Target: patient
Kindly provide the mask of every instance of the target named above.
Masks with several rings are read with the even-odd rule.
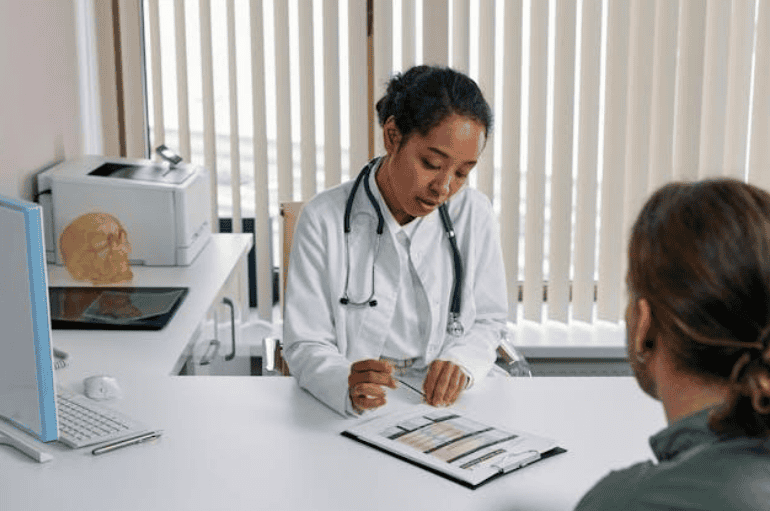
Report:
[[[672,183],[661,188],[645,204],[631,231],[628,276],[629,301],[626,316],[629,360],[641,389],[662,402],[669,426],[649,439],[658,463],[646,462],[609,474],[584,496],[576,510],[770,510],[770,193],[735,180],[721,179],[689,183]]]

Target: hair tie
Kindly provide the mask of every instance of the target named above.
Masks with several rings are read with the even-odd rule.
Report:
[[[737,383],[740,378],[741,374],[743,370],[751,360],[751,356],[749,352],[744,352],[739,358],[734,365],[732,369],[729,381],[732,383]]]
[[[746,381],[742,383],[737,382],[742,376],[741,374],[747,366],[751,365],[752,358],[749,352],[744,352],[736,362],[730,376],[730,381],[733,386],[734,391],[751,399],[752,406],[757,413],[764,415],[770,414],[770,378],[765,370],[760,366],[755,365],[749,368]]]
[[[764,415],[770,414],[770,381],[766,378],[764,381],[760,380],[761,376],[754,374],[749,379],[749,386],[753,408],[757,412]]]

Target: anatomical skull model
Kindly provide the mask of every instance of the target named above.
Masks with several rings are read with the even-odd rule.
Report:
[[[71,276],[77,280],[88,280],[95,284],[111,284],[129,281],[133,278],[128,259],[131,249],[126,232],[115,217],[104,213],[88,213],[77,218],[65,228],[60,237],[59,243],[64,262]]]

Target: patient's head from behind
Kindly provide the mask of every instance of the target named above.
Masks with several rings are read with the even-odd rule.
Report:
[[[63,260],[71,276],[77,280],[88,280],[95,284],[109,284],[130,281],[133,275],[129,265],[128,256],[131,250],[126,231],[115,217],[105,213],[94,212],[82,215],[76,219],[65,228],[60,237],[60,248]]]
[[[687,183],[671,183],[656,191],[643,207],[631,231],[628,274],[629,306],[626,316],[628,335],[629,358],[641,388],[670,406],[692,389],[692,399],[708,401],[707,395],[721,396],[710,417],[710,428],[720,433],[762,436],[770,433],[770,194],[754,186],[728,178]],[[669,375],[676,375],[676,385],[670,384]],[[677,384],[679,396],[672,390]]]

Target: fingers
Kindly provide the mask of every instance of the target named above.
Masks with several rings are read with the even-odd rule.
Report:
[[[351,372],[358,372],[375,371],[379,372],[392,373],[392,366],[387,362],[383,360],[369,359],[359,361],[352,364],[351,368]]]
[[[354,363],[351,367],[351,371],[348,378],[349,388],[361,383],[372,383],[380,385],[384,385],[392,388],[396,388],[396,382],[392,375],[392,367],[388,363],[383,361],[370,359]]]
[[[392,375],[392,367],[387,362],[370,359],[353,363],[348,379],[350,399],[354,407],[359,411],[378,407],[385,404],[385,389],[381,386],[386,386],[392,388],[396,388],[396,382]]]
[[[466,384],[467,378],[460,368],[460,367],[450,362],[441,360],[436,360],[431,364],[423,386],[426,402],[433,406],[444,406],[453,404],[459,396]]]
[[[385,394],[385,390],[379,385],[367,383],[361,383],[350,387],[349,391],[350,399],[355,409],[362,410],[376,408],[386,403]]]

